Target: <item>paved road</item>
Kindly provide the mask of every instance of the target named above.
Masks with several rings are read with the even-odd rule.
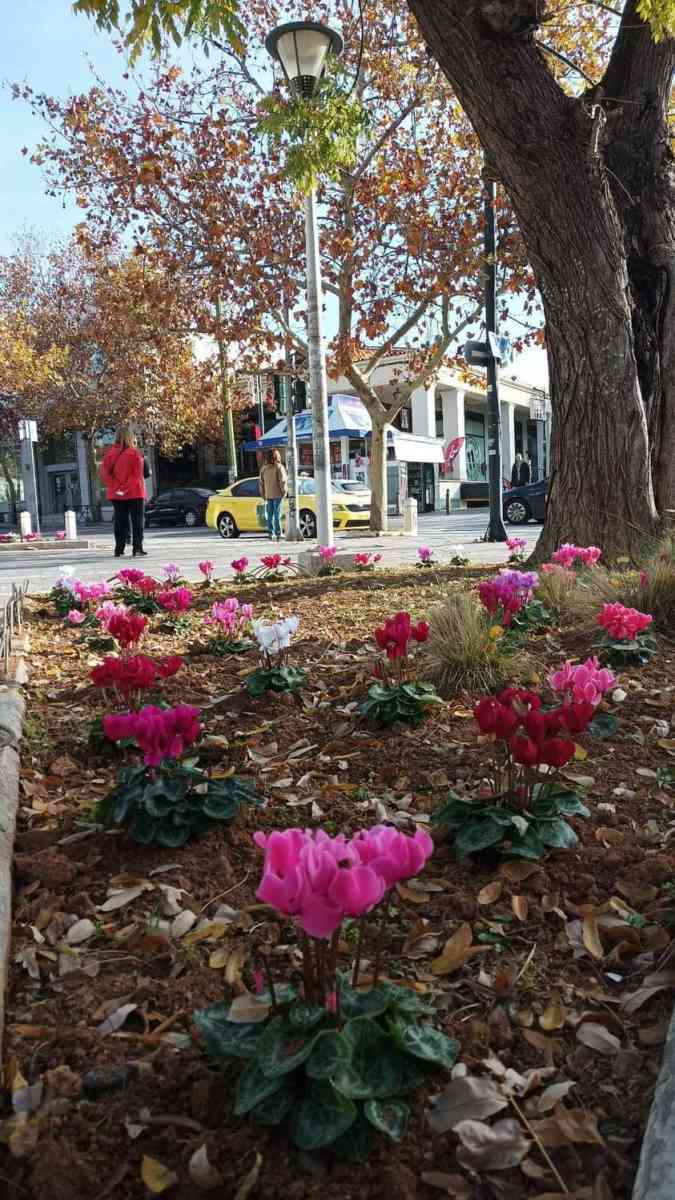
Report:
[[[420,517],[418,535],[414,537],[397,536],[376,538],[371,536],[342,534],[335,539],[340,550],[365,551],[383,554],[383,565],[397,565],[416,562],[418,546],[426,545],[432,547],[439,562],[451,558],[455,545],[463,545],[465,555],[477,563],[505,563],[507,554],[505,546],[484,544],[480,541],[486,525],[487,513],[483,510],[450,514],[430,514]],[[28,580],[31,592],[49,591],[64,566],[72,567],[81,579],[94,580],[109,577],[124,564],[133,565],[129,555],[122,561],[114,559],[111,528],[96,527],[93,531],[81,531],[91,542],[88,550],[45,550],[0,551],[0,597],[9,595],[13,583]],[[261,556],[277,548],[277,543],[271,543],[262,535],[243,535],[236,540],[224,541],[216,532],[202,528],[192,530],[168,528],[147,530],[145,545],[149,557],[134,561],[153,575],[167,562],[176,562],[187,579],[201,578],[196,564],[206,558],[216,562],[218,575],[228,577],[230,560],[245,555],[254,566],[259,563]],[[525,527],[507,527],[512,536],[524,536],[532,548],[538,540],[540,525],[531,524]],[[311,543],[283,543],[279,546],[295,560],[299,552]],[[394,527],[401,528],[401,522],[393,522]]]

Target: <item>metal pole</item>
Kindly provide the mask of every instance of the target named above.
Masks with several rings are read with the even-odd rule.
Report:
[[[290,349],[286,346],[285,355],[285,362],[289,373],[284,378],[284,385],[287,401],[287,421],[288,437],[287,460],[287,480],[288,492],[286,534],[286,541],[298,541],[302,539],[298,526],[298,453],[295,423],[295,382],[290,373],[292,366],[292,355]],[[287,327],[290,322],[290,312],[286,306],[284,316]]]
[[[508,538],[503,522],[502,501],[502,437],[499,395],[499,365],[491,346],[490,334],[497,334],[496,242],[495,215],[496,184],[493,173],[485,162],[483,172],[485,231],[484,239],[485,261],[485,309],[486,339],[489,351],[487,367],[487,443],[490,519],[483,541],[492,542],[503,542]]]
[[[229,380],[229,368],[227,356],[227,348],[220,334],[221,310],[220,298],[217,298],[215,304],[216,315],[219,323],[219,331],[217,341],[218,345],[221,376],[221,394],[223,410],[223,420],[224,436],[228,466],[228,483],[233,483],[237,478],[237,463],[231,398]]]
[[[35,512],[35,521],[34,532],[40,534],[39,503],[37,477],[34,447],[34,443],[32,437],[29,443],[30,465]]]
[[[328,546],[333,545],[332,490],[330,471],[330,452],[328,428],[328,402],[326,366],[322,324],[322,292],[320,266],[318,228],[314,189],[307,194],[305,202],[305,226],[306,238],[309,369],[312,409],[314,471],[318,544]]]

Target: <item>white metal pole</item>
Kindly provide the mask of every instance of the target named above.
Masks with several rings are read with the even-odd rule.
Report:
[[[328,426],[328,402],[325,351],[323,337],[322,294],[318,229],[315,190],[306,195],[305,210],[309,367],[312,410],[314,472],[316,495],[317,533],[319,545],[333,546],[332,491],[330,471],[330,452]]]

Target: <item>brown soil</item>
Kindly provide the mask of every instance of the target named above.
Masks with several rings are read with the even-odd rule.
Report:
[[[219,658],[200,652],[201,622],[177,639],[152,633],[144,647],[148,653],[187,652],[186,666],[163,687],[166,699],[207,705],[204,762],[250,781],[268,803],[176,851],[136,845],[119,833],[87,833],[85,824],[92,802],[110,788],[120,755],[96,756],[87,743],[90,721],[106,710],[88,686],[88,671],[99,660],[44,602],[31,604],[31,669],[15,879],[14,921],[4,1065],[6,1088],[16,1087],[17,1070],[32,1085],[42,1077],[47,1099],[0,1153],[7,1195],[18,1200],[139,1200],[149,1194],[140,1174],[143,1155],[156,1159],[178,1176],[166,1195],[182,1200],[202,1194],[187,1170],[191,1154],[203,1143],[224,1181],[211,1195],[234,1199],[258,1152],[263,1157],[251,1197],[344,1200],[429,1200],[444,1193],[421,1178],[433,1170],[456,1178],[449,1195],[517,1200],[561,1190],[536,1145],[521,1168],[470,1173],[458,1164],[456,1135],[433,1135],[424,1119],[425,1095],[415,1097],[413,1122],[400,1146],[382,1138],[368,1163],[357,1167],[298,1156],[281,1133],[231,1117],[235,1065],[221,1069],[206,1060],[191,1029],[192,1010],[252,988],[263,945],[277,975],[291,977],[297,968],[294,927],[255,902],[260,865],[251,830],[317,824],[348,832],[400,810],[423,816],[438,806],[450,788],[481,781],[491,748],[479,739],[466,695],[434,710],[422,728],[379,734],[360,726],[351,707],[371,682],[372,627],[400,607],[420,618],[441,590],[461,585],[462,573],[415,572],[247,588],[257,615],[297,612],[302,626],[290,660],[309,669],[310,686],[298,696],[251,699],[241,686],[252,657]],[[437,1005],[437,1026],[461,1041],[461,1060],[471,1074],[487,1074],[483,1061],[491,1054],[519,1072],[552,1064],[557,1070],[546,1082],[575,1082],[562,1106],[594,1115],[599,1133],[592,1141],[568,1141],[548,1151],[569,1191],[595,1184],[597,1200],[628,1200],[673,996],[664,988],[630,1014],[619,1003],[652,971],[671,968],[670,932],[675,891],[675,792],[653,773],[674,765],[675,740],[655,723],[675,721],[675,652],[665,641],[650,666],[622,675],[626,701],[607,706],[621,721],[612,739],[581,738],[586,754],[567,773],[586,777],[590,820],[571,820],[580,841],[575,850],[551,854],[519,883],[496,861],[458,862],[447,843],[440,841],[417,890],[402,888],[387,930],[386,970]],[[167,934],[162,884],[181,889],[173,908],[209,916],[225,903],[240,915],[205,942]],[[615,897],[638,915],[618,929],[601,930],[603,958],[572,942],[575,926]],[[476,952],[453,974],[435,976],[429,965],[462,922],[471,923]],[[548,665],[590,652],[588,636],[564,629],[537,639],[536,656]],[[619,1051],[601,1054],[576,1038],[583,1017],[618,1037]],[[109,888],[146,880],[151,887],[116,911],[100,911]],[[74,918],[95,921],[95,935],[69,949],[64,937]],[[104,1036],[96,1031],[111,1010],[135,1004],[122,1026]],[[563,1027],[545,1030],[539,1019],[557,997],[564,1008]],[[122,1086],[95,1093],[88,1072],[124,1068],[107,1079]],[[479,890],[497,878],[504,885],[497,901],[479,905]],[[412,957],[410,931],[434,938],[423,956]],[[536,1099],[519,1102],[535,1120]],[[200,594],[200,608],[214,600],[214,589]],[[446,1082],[440,1073],[428,1092],[439,1092]],[[4,1117],[13,1111],[7,1090]]]

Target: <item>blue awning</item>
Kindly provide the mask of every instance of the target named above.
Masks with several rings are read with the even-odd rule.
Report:
[[[370,437],[372,432],[371,420],[365,407],[358,398],[348,395],[335,394],[328,397],[328,419],[329,439],[334,440],[344,437],[358,439]],[[288,426],[286,417],[277,423],[258,440],[245,443],[244,447],[245,451],[259,451],[287,445],[288,439]],[[300,441],[311,441],[313,434],[312,410],[305,410],[295,416],[296,438]]]

